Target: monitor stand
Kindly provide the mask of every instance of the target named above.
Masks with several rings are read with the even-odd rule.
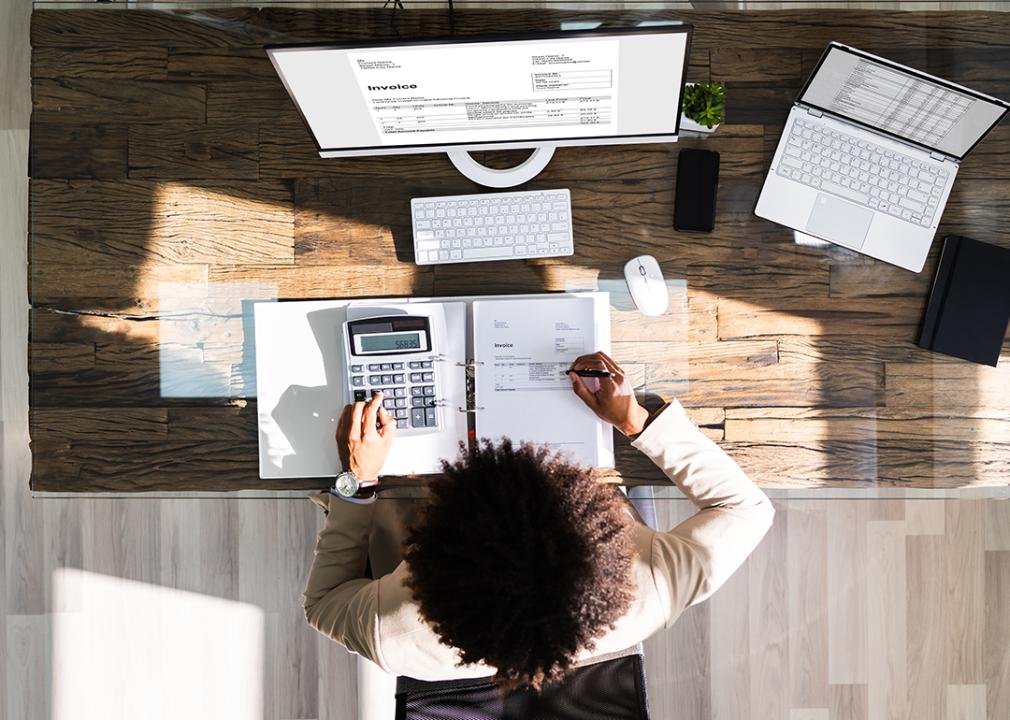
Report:
[[[494,169],[477,162],[466,150],[456,149],[447,151],[448,157],[455,167],[467,178],[477,183],[488,187],[501,188],[513,187],[528,182],[541,172],[551,159],[556,148],[554,145],[538,146],[527,159],[518,165],[508,169]]]

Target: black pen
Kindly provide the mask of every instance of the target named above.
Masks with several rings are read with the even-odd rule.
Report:
[[[591,378],[608,378],[614,376],[611,372],[606,370],[592,369],[574,370],[574,369],[567,372],[574,372],[578,377]]]

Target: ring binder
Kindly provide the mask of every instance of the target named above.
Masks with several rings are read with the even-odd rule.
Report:
[[[483,406],[477,406],[475,403],[475,374],[476,366],[480,365],[484,365],[484,361],[479,361],[469,357],[465,362],[456,362],[457,366],[465,368],[467,405],[465,406],[458,406],[458,412],[469,414],[474,414],[485,409]]]

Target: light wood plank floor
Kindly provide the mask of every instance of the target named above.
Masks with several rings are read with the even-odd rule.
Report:
[[[3,518],[6,578],[0,600],[0,653],[7,719],[218,717],[210,709],[231,706],[233,718],[355,718],[356,662],[342,649],[321,639],[302,621],[300,594],[321,517],[306,500],[29,499],[21,487],[5,486]],[[963,718],[1005,720],[1010,712],[1010,502],[995,500],[783,500],[773,530],[753,556],[712,600],[687,612],[677,624],[646,643],[649,694],[654,719],[907,720]],[[660,503],[661,524],[672,524],[692,512],[686,500]],[[160,707],[186,708],[185,714],[156,714]]]

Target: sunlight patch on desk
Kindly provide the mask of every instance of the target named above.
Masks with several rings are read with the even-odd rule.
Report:
[[[253,333],[253,306],[258,302],[267,302],[276,300],[276,288],[271,285],[248,282],[232,283],[208,283],[201,297],[196,297],[176,283],[162,283],[159,287],[159,301],[163,312],[160,324],[159,352],[160,364],[160,388],[162,397],[252,397],[256,396],[255,377],[255,351]]]
[[[794,230],[794,242],[798,245],[808,247],[824,248],[829,246],[832,244],[825,240]]]
[[[53,606],[74,609],[52,614],[52,720],[105,720],[143,718],[147,720],[220,720],[259,720],[263,717],[264,611],[255,605],[69,568],[57,568],[53,573]]]
[[[608,292],[610,296],[612,335],[612,357],[624,369],[636,392],[643,399],[652,402],[688,394],[690,386],[690,347],[689,343],[690,317],[687,280],[678,278],[666,279],[669,306],[662,315],[646,319],[637,309],[624,278],[592,278],[587,277],[575,277],[565,283],[564,291],[595,290]]]

